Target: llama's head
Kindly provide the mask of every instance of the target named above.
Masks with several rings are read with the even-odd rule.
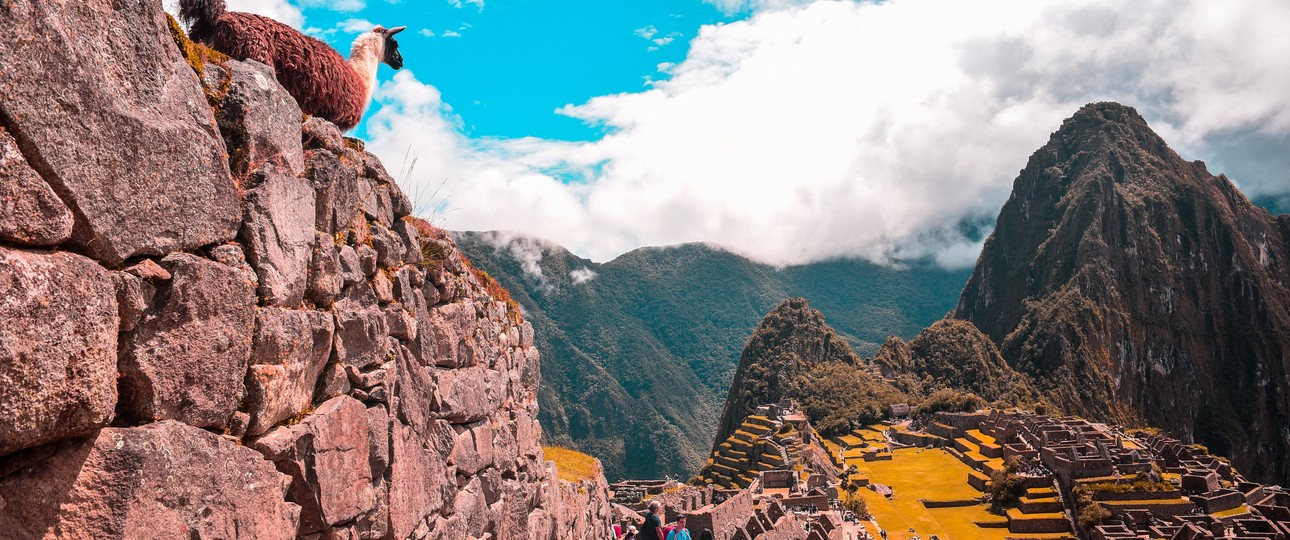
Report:
[[[398,50],[399,45],[393,36],[406,29],[406,26],[402,26],[386,29],[378,25],[371,31],[383,40],[382,47],[383,54],[381,61],[396,70],[400,69],[403,65],[403,59]]]

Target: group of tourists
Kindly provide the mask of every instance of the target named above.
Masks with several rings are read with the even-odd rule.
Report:
[[[686,525],[686,517],[682,515],[678,517],[674,523],[665,526],[663,522],[662,504],[658,501],[651,501],[643,521],[638,527],[634,525],[629,526],[626,531],[619,531],[615,526],[616,540],[695,540]],[[713,534],[711,530],[705,529],[699,533],[697,540],[713,540]]]

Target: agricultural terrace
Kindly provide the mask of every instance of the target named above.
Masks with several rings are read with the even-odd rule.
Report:
[[[559,479],[576,483],[581,481],[594,479],[599,469],[599,465],[594,457],[566,448],[554,446],[543,446],[543,452],[546,459],[555,463]]]
[[[1020,534],[1008,532],[1006,517],[988,513],[988,505],[978,503],[968,506],[926,508],[921,500],[940,501],[966,501],[980,498],[983,494],[966,483],[971,468],[941,449],[905,448],[895,450],[891,460],[865,461],[852,452],[847,452],[845,463],[858,469],[857,477],[867,477],[871,483],[893,487],[893,495],[889,499],[868,488],[862,488],[856,493],[864,498],[875,521],[887,531],[889,540],[907,540],[916,533],[923,540],[934,534],[943,539],[977,539],[986,540],[1063,538],[1069,535]],[[865,523],[876,539],[879,532],[871,522]]]

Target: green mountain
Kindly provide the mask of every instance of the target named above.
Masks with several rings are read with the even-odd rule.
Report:
[[[459,249],[512,292],[536,330],[536,342],[542,356],[543,386],[539,394],[540,418],[548,444],[565,444],[601,458],[610,479],[672,476],[680,478],[693,474],[707,457],[740,353],[762,317],[787,297],[802,297],[825,315],[837,334],[861,355],[872,356],[891,334],[911,338],[950,311],[970,272],[917,264],[899,270],[850,259],[781,268],[761,264],[723,250],[699,244],[637,249],[602,265],[577,257],[558,245],[530,238],[514,238],[496,233],[456,233]]]

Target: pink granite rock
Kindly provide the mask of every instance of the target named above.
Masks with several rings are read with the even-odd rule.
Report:
[[[289,480],[253,450],[239,446],[206,431],[174,421],[165,421],[136,428],[105,428],[93,436],[14,456],[7,466],[14,472],[0,479],[0,499],[5,503],[0,515],[0,536],[7,538],[79,538],[137,540],[190,538],[251,539],[295,539],[299,507],[284,500]]]
[[[21,449],[87,434],[111,421],[116,399],[116,350],[118,326],[118,308],[115,285],[110,272],[85,257],[63,252],[36,252],[0,248],[0,346],[0,456]]]
[[[183,253],[167,256],[161,263],[173,278],[160,286],[154,303],[133,331],[122,335],[119,364],[121,397],[119,411],[134,421],[174,419],[199,427],[222,428],[243,397],[254,326],[255,302],[254,287],[237,269],[206,259]]]
[[[330,357],[332,346],[333,318],[325,312],[264,307],[258,309],[249,370],[246,381],[247,393],[242,407],[252,416],[247,433],[251,436],[259,436],[277,424],[307,409],[312,403],[316,384]]]
[[[274,462],[279,470],[292,478],[288,499],[301,506],[300,533],[305,534],[321,531],[328,527],[349,521],[375,507],[375,498],[369,461],[370,451],[369,425],[366,408],[360,402],[346,396],[340,396],[323,403],[315,412],[296,425],[280,427],[252,443],[252,447]]]
[[[10,242],[35,246],[55,245],[69,239],[72,233],[73,219],[72,213],[52,189],[27,162],[19,150],[16,142],[4,129],[0,127],[0,239]]]
[[[239,237],[247,248],[248,261],[258,276],[258,293],[264,304],[287,307],[297,307],[305,296],[309,266],[316,236],[314,226],[314,192],[308,180],[296,177],[287,167],[270,163],[263,166],[249,177],[243,208],[243,222]],[[291,139],[299,142],[293,133]]]
[[[44,1],[16,0],[5,3],[5,14],[0,21],[0,108],[10,129],[17,134],[28,160],[71,208],[77,218],[71,241],[91,257],[117,265],[135,255],[157,255],[231,239],[237,230],[240,202],[225,159],[225,149],[210,109],[191,67],[182,59],[168,31],[161,2],[137,0],[91,4],[67,0]]]

